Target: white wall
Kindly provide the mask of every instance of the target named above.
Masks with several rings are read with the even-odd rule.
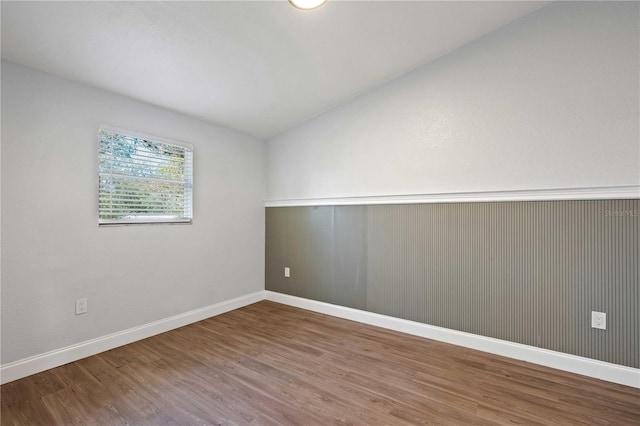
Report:
[[[583,3],[561,2],[546,7],[434,62],[381,86],[267,141],[267,200],[532,189],[563,188],[636,184],[640,183],[639,119],[639,6],[637,2],[616,3],[604,2]]]
[[[256,138],[3,61],[2,74],[2,364],[7,363],[264,289],[264,198],[265,154],[264,143]],[[98,228],[97,223],[97,131],[100,123],[191,143],[194,147],[194,219],[192,225],[159,225]],[[88,297],[88,315],[74,316],[74,300],[84,296]]]

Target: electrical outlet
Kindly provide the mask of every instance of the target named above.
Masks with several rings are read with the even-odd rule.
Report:
[[[88,307],[87,300],[86,296],[85,298],[76,299],[75,314],[78,315],[87,313]]]
[[[289,267],[285,267],[284,270],[284,276],[288,278],[290,277],[290,269]]]
[[[600,312],[592,311],[591,322],[591,327],[593,328],[606,330],[606,313]]]

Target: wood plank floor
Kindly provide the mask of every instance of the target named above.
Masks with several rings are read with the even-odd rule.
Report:
[[[253,305],[1,386],[1,425],[42,425],[65,424],[91,425],[240,424],[273,425],[288,424],[311,425],[346,424],[379,425],[439,424],[444,425],[494,424],[597,425],[640,425],[640,390],[463,348],[310,312],[266,301]]]

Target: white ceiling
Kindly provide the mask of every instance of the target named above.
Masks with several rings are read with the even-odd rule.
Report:
[[[332,0],[315,11],[300,11],[281,1],[176,2],[1,2],[2,23],[2,57],[8,60],[222,125],[264,138],[280,133],[303,120],[444,54],[543,6],[549,2],[531,1],[471,2],[443,1],[382,2],[374,1],[347,2]]]

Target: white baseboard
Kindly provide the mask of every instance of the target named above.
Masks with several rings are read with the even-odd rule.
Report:
[[[265,207],[316,206],[358,205],[401,204],[446,203],[479,202],[535,201],[564,200],[591,200],[614,199],[640,199],[640,184],[628,185],[584,187],[510,190],[440,193],[416,194],[384,195],[291,199],[265,201]]]
[[[424,324],[416,322],[311,300],[269,291],[260,291],[171,317],[87,341],[0,366],[0,383],[6,383],[140,340],[255,303],[264,299],[313,311],[401,332],[487,352],[620,384],[640,388],[640,369],[632,368],[506,341]]]
[[[272,301],[312,311],[330,315],[422,337],[512,358],[565,371],[633,387],[640,388],[640,369],[623,366],[591,359],[526,345],[425,324],[360,310],[302,298],[269,291],[265,291],[265,299]]]
[[[264,290],[253,293],[157,321],[111,334],[87,341],[0,366],[0,383],[4,384],[27,376],[72,362],[93,355],[162,333],[224,313],[264,300]]]

